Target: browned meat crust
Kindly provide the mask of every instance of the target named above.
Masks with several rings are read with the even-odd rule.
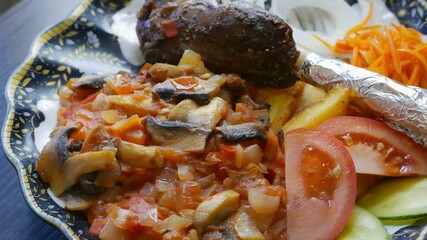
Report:
[[[232,72],[241,74],[247,80],[259,86],[284,87],[290,86],[297,80],[295,63],[299,55],[292,37],[292,30],[288,24],[280,18],[251,3],[238,0],[148,0],[140,12],[138,19],[137,32],[141,45],[141,50],[144,54],[147,62],[164,62],[177,64],[185,49],[190,49],[201,54],[206,65],[212,72]]]

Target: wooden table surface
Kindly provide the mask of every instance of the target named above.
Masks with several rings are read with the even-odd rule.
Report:
[[[2,95],[0,98],[0,107],[1,125],[3,125],[4,117],[6,114],[6,104],[4,95],[6,83],[9,78],[17,67],[24,61],[30,50],[32,43],[41,32],[64,19],[83,0],[24,0],[0,16],[0,91]],[[66,239],[66,237],[57,229],[43,221],[31,211],[23,197],[18,180],[17,174],[13,166],[8,161],[1,150],[0,157],[0,239],[8,240],[35,239],[33,240]]]

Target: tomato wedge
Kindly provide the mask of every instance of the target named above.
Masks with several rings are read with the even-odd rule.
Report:
[[[404,134],[393,129],[383,122],[367,118],[350,116],[344,116],[331,119],[321,124],[319,129],[335,136],[343,142],[352,157],[355,164],[357,173],[361,173],[388,176],[398,176],[427,175],[427,150],[413,141],[413,140]]]
[[[297,240],[316,239],[321,240],[334,239],[342,230],[345,226],[350,216],[355,203],[356,191],[356,175],[354,165],[348,152],[343,144],[338,140],[332,136],[321,131],[312,129],[296,129],[286,133],[285,137],[286,185],[288,195],[287,210],[287,235],[288,239]]]

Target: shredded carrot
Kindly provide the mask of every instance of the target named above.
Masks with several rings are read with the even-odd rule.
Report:
[[[420,66],[418,63],[414,68],[414,70],[412,71],[410,79],[409,79],[407,84],[412,85],[414,85],[419,78],[418,77]]]
[[[314,39],[315,38],[323,44],[328,48],[331,50],[335,50],[333,49],[335,48],[326,41],[322,39],[322,38],[315,34],[313,34]]]
[[[337,40],[335,46],[332,46],[316,35],[314,37],[325,45],[329,49],[332,47],[337,54],[347,54],[346,57],[350,57],[348,62],[355,66],[379,73],[405,84],[414,86],[427,87],[427,43],[422,42],[422,35],[419,31],[397,24],[391,23],[392,28],[384,25],[375,25],[367,26],[372,16],[373,0],[371,0],[368,13],[363,21],[349,30],[342,38]]]
[[[359,24],[352,28],[345,34],[344,39],[350,39],[351,34],[356,33],[363,27],[367,24],[372,16],[373,5],[373,1],[371,0],[370,2],[369,11],[368,9],[368,14],[364,20]]]

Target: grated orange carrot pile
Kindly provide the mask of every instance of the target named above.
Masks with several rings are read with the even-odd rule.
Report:
[[[337,40],[336,45],[331,48],[338,53],[345,53],[351,55],[349,62],[353,65],[381,74],[408,85],[417,86],[427,88],[427,44],[422,41],[422,34],[416,30],[401,25],[391,24],[392,28],[382,25],[366,26],[372,15],[372,7],[373,1],[371,1],[368,15],[362,22],[348,31],[342,39]]]

